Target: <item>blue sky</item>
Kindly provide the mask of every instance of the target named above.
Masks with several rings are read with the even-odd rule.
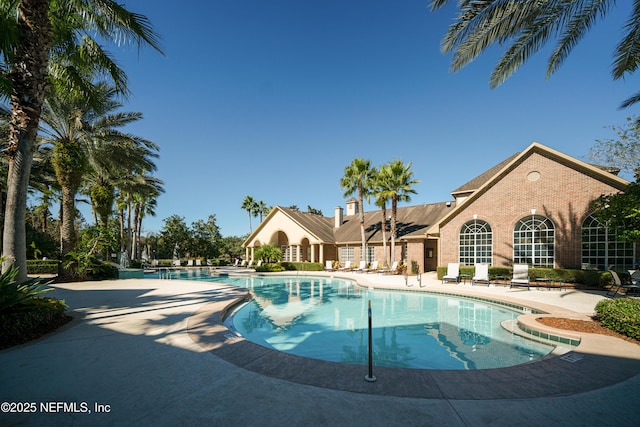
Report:
[[[187,224],[215,213],[223,237],[249,233],[249,217],[240,207],[247,194],[270,205],[313,207],[332,217],[335,206],[344,206],[343,192],[339,185],[345,167],[356,157],[368,158],[376,167],[397,158],[411,164],[416,179],[420,180],[410,205],[451,200],[451,191],[535,141],[584,160],[597,139],[614,138],[610,125],[624,125],[626,117],[636,114],[636,108],[618,110],[620,103],[640,89],[636,76],[615,82],[611,78],[612,52],[621,36],[630,5],[621,1],[609,16],[590,31],[557,73],[545,81],[547,51],[536,55],[501,87],[491,90],[487,81],[500,51],[493,49],[458,73],[449,72],[450,56],[440,52],[440,42],[455,13],[452,7],[431,13],[425,0],[341,0],[212,0],[183,3],[172,0],[149,1],[127,1],[127,8],[148,16],[161,36],[166,57],[147,48],[140,51],[110,49],[129,77],[132,95],[124,110],[143,112],[144,119],[127,130],[156,142],[161,148],[156,175],[165,182],[166,193],[159,197],[155,218],[145,218],[145,232],[160,232],[164,219],[174,214],[184,217]]]

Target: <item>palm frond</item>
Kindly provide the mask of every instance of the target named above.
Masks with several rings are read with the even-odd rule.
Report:
[[[586,33],[595,23],[598,17],[604,17],[611,5],[616,2],[613,0],[593,0],[585,2],[561,2],[560,6],[553,9],[552,13],[556,16],[559,23],[562,24],[563,32],[556,47],[550,57],[547,68],[547,78],[560,68],[573,49]]]
[[[614,79],[618,79],[622,77],[627,73],[632,73],[637,69],[640,58],[640,0],[634,0],[634,5],[633,10],[625,26],[626,35],[618,45],[614,53],[614,59],[612,75]]]

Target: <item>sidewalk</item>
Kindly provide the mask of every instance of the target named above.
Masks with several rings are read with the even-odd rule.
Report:
[[[244,294],[243,290],[203,282],[136,279],[56,285],[55,297],[65,299],[78,318],[58,332],[36,342],[0,352],[0,402],[14,402],[14,409],[36,408],[33,413],[0,413],[0,425],[252,425],[337,426],[371,425],[505,426],[520,425],[561,426],[581,425],[616,426],[637,425],[640,409],[633,399],[640,387],[640,347],[615,338],[583,337],[592,347],[578,348],[572,361],[553,357],[518,367],[481,371],[429,371],[392,369],[376,371],[377,383],[364,382],[366,367],[325,363],[257,350],[244,340],[233,339],[214,316],[232,300]],[[496,297],[579,317],[589,315],[602,295],[572,291],[515,289],[448,284],[444,286],[427,274],[420,289],[414,276],[406,287],[404,276],[346,273],[345,277],[356,278],[366,286],[450,292]]]

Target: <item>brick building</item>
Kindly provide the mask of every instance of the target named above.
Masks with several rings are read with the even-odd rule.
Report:
[[[599,223],[590,215],[589,203],[602,194],[618,193],[630,183],[608,169],[591,165],[534,142],[523,151],[512,156],[452,192],[453,200],[444,202],[398,208],[395,260],[417,266],[420,271],[429,271],[453,261],[470,266],[480,262],[498,266],[509,266],[515,263],[524,263],[533,266],[561,268],[632,268],[636,257],[636,245],[617,241],[604,225]],[[380,210],[365,212],[366,252],[361,258],[361,237],[356,200],[347,201],[346,212],[337,207],[332,218],[276,206],[244,243],[248,259],[253,257],[253,250],[263,244],[273,244],[283,249],[284,260],[322,262],[326,260],[378,262],[385,265],[385,252],[382,235],[382,214]],[[386,237],[388,258],[390,237],[387,227]]]

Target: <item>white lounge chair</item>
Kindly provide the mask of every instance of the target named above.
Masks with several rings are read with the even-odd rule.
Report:
[[[341,271],[350,271],[351,269],[351,261],[346,261],[344,266],[339,268],[338,270]]]
[[[364,273],[365,272],[369,273],[367,272],[377,271],[378,269],[379,262],[377,261],[373,261],[373,262],[369,268],[364,269]]]
[[[198,266],[202,266],[201,260],[200,259],[196,259],[195,261],[195,265]]]
[[[352,271],[357,272],[364,272],[364,271],[366,268],[366,261],[360,261],[359,266],[356,268],[352,269]]]
[[[246,266],[246,268],[252,268],[253,264],[253,259],[251,259]]]
[[[488,273],[489,264],[476,264],[475,269],[475,273],[473,277],[471,282],[472,286],[476,283],[486,283],[489,287],[490,283],[489,272]]]
[[[528,272],[529,265],[525,264],[514,264],[513,269],[513,273],[512,278],[510,282],[510,289],[514,286],[518,286],[527,287],[527,289],[530,289],[530,278]]]
[[[331,260],[326,260],[325,262],[325,266],[324,270],[327,271],[335,271],[335,269],[333,267],[333,261]]]
[[[450,282],[454,282],[458,283],[460,282],[459,263],[448,263],[447,273],[443,276],[442,281],[442,283]]]
[[[396,261],[395,260],[390,268],[385,268],[378,270],[379,273],[386,274],[393,274],[397,273],[398,266],[398,262]]]

